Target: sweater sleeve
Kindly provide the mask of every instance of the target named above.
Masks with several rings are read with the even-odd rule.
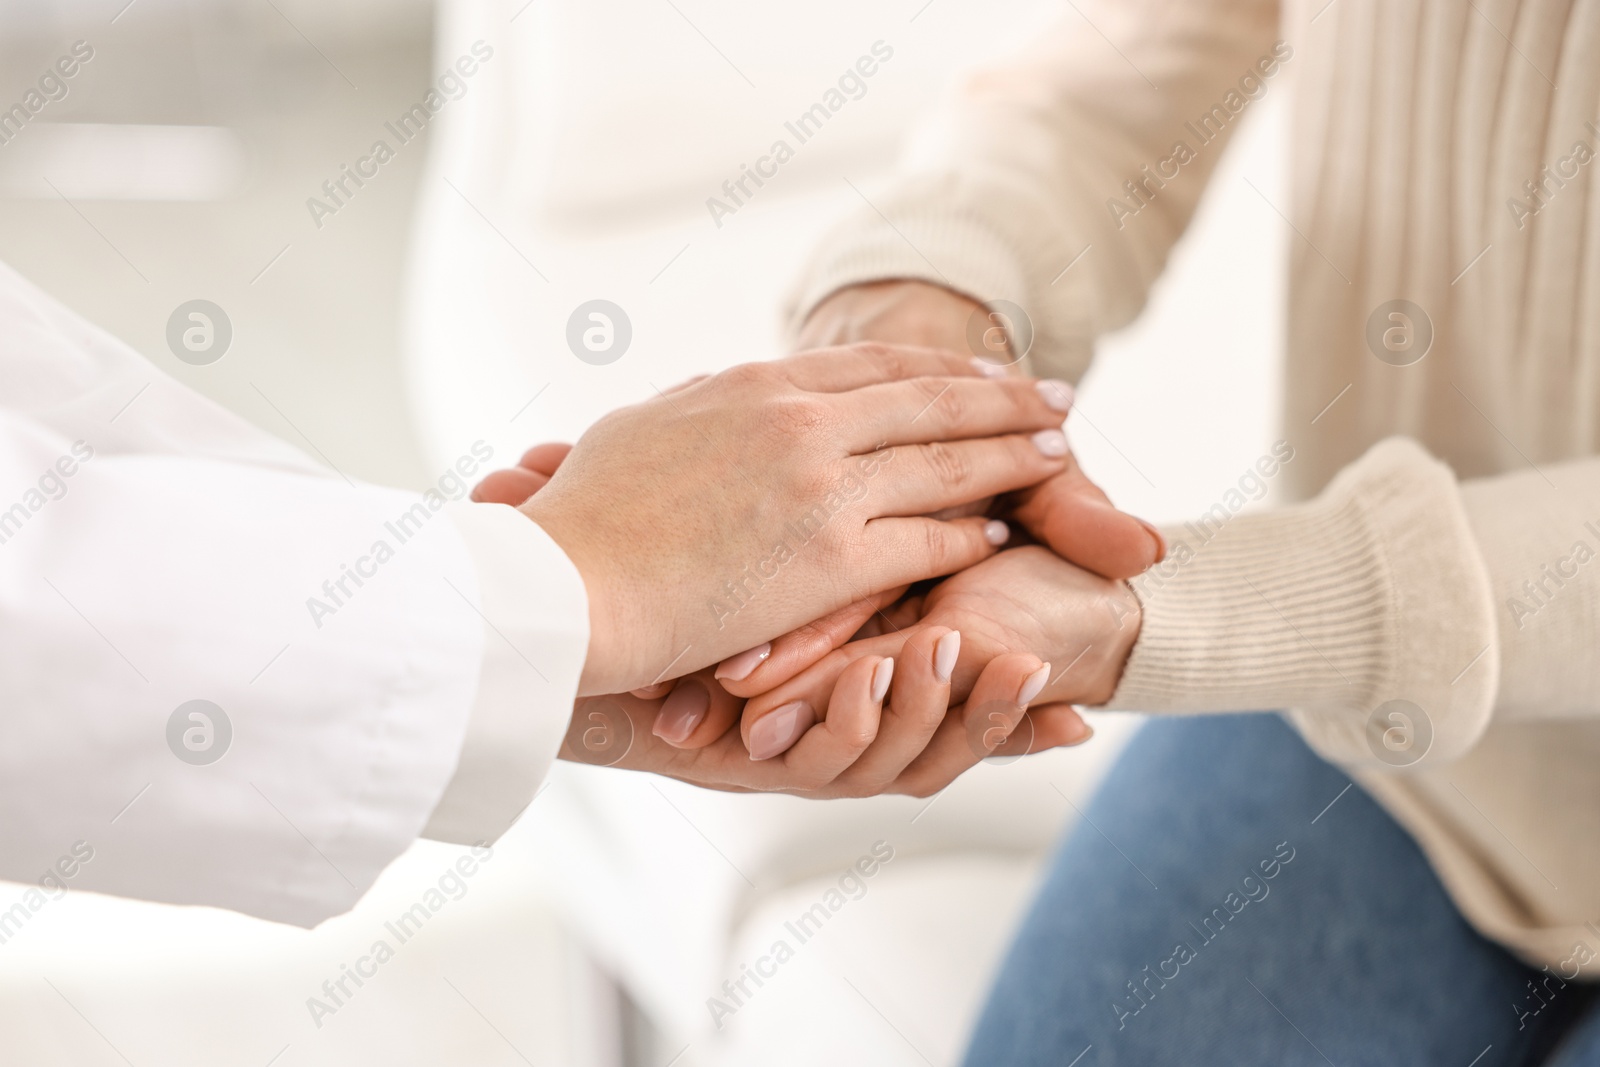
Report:
[[[1286,709],[1322,755],[1346,764],[1395,767],[1446,762],[1470,750],[1491,722],[1595,715],[1600,705],[1600,667],[1592,654],[1600,626],[1600,486],[1600,460],[1587,460],[1457,484],[1448,469],[1406,438],[1382,442],[1340,474],[1317,499],[1295,506],[1165,529],[1173,550],[1167,561],[1133,583],[1145,611],[1141,633],[1110,707],[1169,713]],[[1412,752],[1396,752],[1395,737],[1420,746]]]
[[[942,284],[981,301],[1007,300],[1020,306],[1033,324],[1030,361],[1039,372],[1077,379],[1088,365],[1093,336],[1132,320],[1188,222],[1225,143],[1253,100],[1274,89],[1294,51],[1275,39],[1277,0],[1205,0],[1164,6],[1155,25],[1145,5],[1101,0],[1077,5],[1023,52],[967,78],[893,185],[827,235],[788,301],[789,321],[796,327],[816,304],[842,286],[902,277]]]

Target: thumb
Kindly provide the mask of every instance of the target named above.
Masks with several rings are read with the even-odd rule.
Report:
[[[1040,484],[1016,494],[1015,517],[1033,536],[1070,562],[1108,578],[1122,579],[1136,576],[1165,557],[1166,543],[1154,526],[1115,508],[1104,492],[1084,475],[1075,458],[1068,456],[1068,469]]]

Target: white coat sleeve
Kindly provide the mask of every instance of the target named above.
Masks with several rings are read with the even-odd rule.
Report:
[[[64,886],[168,902],[213,905],[307,926],[347,909],[427,826],[451,840],[493,840],[531,798],[566,727],[588,644],[587,607],[580,578],[559,548],[530,521],[508,507],[449,503],[446,492],[410,493],[352,483],[188,389],[0,265],[0,699],[7,731],[0,753],[0,877],[40,886],[20,905],[30,909]],[[485,445],[462,457],[459,490],[489,456]]]

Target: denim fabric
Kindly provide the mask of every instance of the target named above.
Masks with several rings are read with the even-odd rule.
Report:
[[[1411,838],[1345,774],[1317,758],[1281,717],[1263,714],[1154,719],[1136,736],[1064,842],[1007,956],[970,1044],[970,1067],[1164,1067],[1170,1065],[1249,1067],[1510,1067],[1600,1064],[1600,1011],[1590,1011],[1596,990],[1528,967],[1466,925]]]

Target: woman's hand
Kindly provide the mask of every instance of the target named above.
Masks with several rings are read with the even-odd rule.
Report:
[[[818,304],[803,323],[796,343],[799,349],[864,341],[911,344],[949,350],[976,358],[987,373],[999,376],[1024,373],[1020,358],[1010,348],[1008,331],[989,329],[987,311],[978,301],[942,286],[915,280],[895,280],[844,287]],[[1064,470],[1024,493],[1016,509],[1017,517],[1038,539],[1075,564],[1109,578],[1129,578],[1141,573],[1165,556],[1165,543],[1153,526],[1116,509],[1104,492],[1091,482],[1069,454]]]
[[[967,696],[985,664],[994,657],[1018,649],[1030,649],[1053,666],[1049,677],[1034,697],[1039,701],[1101,704],[1111,699],[1140,628],[1139,602],[1123,583],[1106,580],[1064,561],[1040,546],[1008,550],[940,583],[922,601],[905,604],[921,616],[905,629],[851,642],[784,683],[748,701],[740,726],[746,739],[772,729],[760,723],[776,710],[799,702],[815,706],[826,699],[836,679],[858,659],[885,655],[903,644],[913,650],[918,636],[931,628],[961,633],[959,653],[949,667],[954,700]],[[899,625],[903,620],[883,620],[884,626]]]
[[[791,737],[784,752],[755,760],[737,731],[729,729],[744,705],[702,673],[682,681],[665,701],[626,695],[579,700],[560,755],[569,760],[665,774],[700,786],[735,791],[778,791],[816,798],[875,795],[886,792],[930,796],[991,752],[1020,755],[1030,750],[1082,741],[1089,731],[1065,705],[1026,711],[1030,694],[1036,693],[1044,665],[1031,653],[999,655],[974,674],[966,706],[950,708],[950,682],[936,673],[940,650],[960,638],[941,627],[928,627],[895,649],[897,656],[861,655],[839,669],[829,692],[815,706],[824,709],[825,719],[779,712]],[[682,699],[707,709],[698,713],[690,747],[677,747],[660,738],[661,724],[672,718],[667,703]],[[1026,714],[1033,729],[1012,732]]]
[[[942,520],[923,517],[954,505],[1035,484],[1066,469],[1058,392],[1024,380],[986,380],[958,355],[916,349],[858,345],[743,366],[605,417],[586,433],[545,484],[520,508],[560,545],[582,574],[590,599],[591,641],[580,692],[625,691],[697,669],[878,592],[961,569],[990,556],[1007,535],[1003,525],[975,517]]]

